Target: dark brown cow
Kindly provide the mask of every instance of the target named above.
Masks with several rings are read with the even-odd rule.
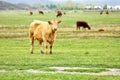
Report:
[[[62,12],[58,10],[57,13],[62,13]]]
[[[100,10],[100,15],[104,14],[103,13],[103,9],[101,12]]]
[[[62,16],[62,12],[61,11],[57,11],[57,13],[56,17],[61,17]]]
[[[99,32],[104,31],[104,29],[100,29],[98,30]]]
[[[66,13],[67,12],[63,12],[64,16]]]
[[[87,22],[83,21],[77,21],[76,24],[76,29],[79,30],[80,30],[80,27],[87,28],[90,30],[91,29]]]
[[[39,14],[44,14],[43,11],[39,11],[38,10]]]
[[[106,12],[107,16],[109,13],[109,11],[107,9]]]
[[[28,12],[30,13],[28,14],[33,15],[33,12],[31,11]]]

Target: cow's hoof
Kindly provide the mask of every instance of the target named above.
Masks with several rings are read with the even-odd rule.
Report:
[[[50,51],[50,54],[52,54],[52,51]]]
[[[29,52],[32,54],[33,54],[33,52]]]
[[[44,54],[43,50],[42,52],[41,50],[41,54]]]

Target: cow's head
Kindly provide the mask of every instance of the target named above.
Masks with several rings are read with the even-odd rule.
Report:
[[[59,23],[61,23],[61,21],[58,21],[54,19],[55,20],[49,21],[48,22],[50,26],[51,26],[53,31],[56,31]]]

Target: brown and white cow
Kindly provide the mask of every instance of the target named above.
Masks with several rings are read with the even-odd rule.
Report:
[[[104,29],[100,28],[102,29],[97,30],[100,32],[104,31]]]
[[[79,30],[80,30],[80,27],[87,28],[90,30],[91,29],[87,22],[83,21],[76,21],[76,29]]]
[[[101,10],[100,13],[101,16],[103,14],[103,10]]]
[[[33,15],[33,12],[31,11],[28,12],[30,13],[28,14]]]
[[[61,11],[57,11],[57,13],[56,17],[61,17],[62,16],[62,12]]]
[[[107,16],[109,13],[109,11],[107,9],[106,12]]]
[[[44,14],[44,12],[40,10],[39,11],[38,10],[39,14]]]
[[[50,44],[50,54],[52,54],[52,47],[54,42],[55,36],[56,38],[56,33],[58,26],[59,23],[61,23],[61,21],[58,21],[54,19],[54,20],[46,22],[37,20],[34,20],[30,25],[29,33],[30,41],[31,45],[30,52],[33,53],[34,41],[34,39],[37,39],[40,45],[40,52],[43,53],[44,53],[42,49],[42,44],[44,41],[46,48],[46,55],[48,52],[48,44]]]

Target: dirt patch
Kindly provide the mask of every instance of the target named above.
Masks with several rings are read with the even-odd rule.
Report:
[[[5,72],[25,72],[39,74],[37,73],[42,74],[55,74],[59,73],[66,74],[80,74],[93,75],[120,75],[120,69],[112,68],[106,68],[107,71],[99,72],[98,73],[92,72],[73,72],[63,71],[67,69],[71,70],[82,69],[82,70],[86,69],[84,70],[89,69],[102,69],[100,68],[87,68],[73,67],[49,67],[49,69],[56,69],[56,71],[51,71],[37,70],[33,69],[25,70],[14,70],[10,71],[4,70],[0,70],[0,73]]]
[[[62,73],[69,74],[82,74],[95,75],[120,75],[120,69],[112,68],[106,68],[105,67],[106,71],[98,72],[99,73],[91,72],[69,72],[63,71],[67,69],[72,70],[81,69],[82,70],[86,69],[84,70],[89,69],[87,70],[93,69],[91,70],[95,69],[93,70],[98,69],[103,69],[101,68],[88,68],[74,67],[51,67],[49,68],[56,69],[57,69],[57,71]]]

